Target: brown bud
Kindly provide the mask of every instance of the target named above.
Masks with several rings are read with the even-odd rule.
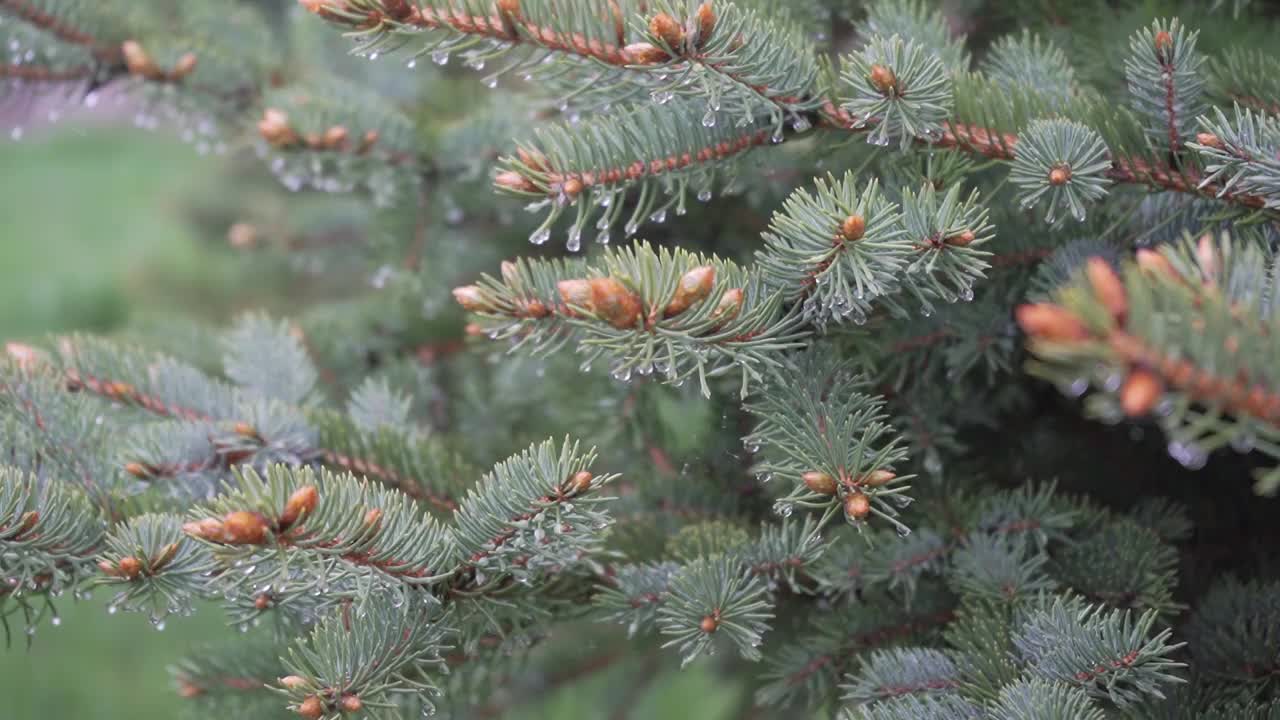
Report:
[[[1217,135],[1206,132],[1201,132],[1196,134],[1196,142],[1201,145],[1218,149],[1223,149],[1225,146],[1223,142]]]
[[[180,697],[187,699],[192,699],[198,697],[204,693],[204,689],[193,683],[189,680],[185,678],[180,678],[176,681],[178,686],[177,691]]]
[[[33,510],[25,513],[22,517],[17,526],[17,532],[11,537],[18,538],[32,530],[38,522],[40,517],[39,511]]]
[[[707,615],[700,621],[700,628],[703,633],[710,634],[716,632],[720,623],[714,615]]]
[[[1171,262],[1161,252],[1145,248],[1137,250],[1136,257],[1137,265],[1145,271],[1175,279],[1181,279],[1181,277]]]
[[[574,474],[570,480],[569,487],[576,493],[584,493],[590,490],[594,475],[588,471],[583,470]]]
[[[559,282],[557,286],[561,299],[566,305],[584,308],[588,310],[592,309],[592,291],[590,281],[583,279],[572,279]]]
[[[640,299],[622,283],[614,278],[594,278],[589,281],[591,290],[591,308],[596,315],[616,328],[623,329],[634,327],[642,314]]]
[[[119,569],[114,565],[108,561],[102,560],[97,563],[97,566],[102,573],[109,576],[116,577],[120,575]]]
[[[1147,370],[1137,369],[1130,373],[1119,392],[1121,407],[1128,417],[1139,417],[1147,415],[1156,405],[1163,393],[1163,384],[1157,376]]]
[[[897,477],[894,472],[884,469],[877,469],[860,477],[858,482],[862,485],[870,487],[880,487],[887,484]]]
[[[850,242],[855,242],[861,239],[865,235],[866,222],[862,215],[855,214],[849,216],[842,222],[840,230],[841,235],[844,240]]]
[[[282,686],[287,689],[296,689],[304,686],[308,683],[304,678],[294,675],[280,677],[279,681]]]
[[[235,423],[233,427],[233,432],[244,437],[251,438],[258,438],[258,434],[255,428],[251,424],[241,421]]]
[[[743,307],[744,301],[744,291],[740,288],[732,288],[724,293],[712,315],[713,318],[720,318],[723,324],[735,319]]]
[[[347,694],[342,696],[339,702],[339,706],[344,713],[355,713],[360,711],[363,707],[363,703],[359,697],[351,694]]]
[[[513,261],[502,261],[500,265],[501,276],[505,284],[510,285],[514,285],[518,282],[519,278],[518,266]]]
[[[514,171],[502,171],[495,174],[494,184],[500,188],[520,192],[537,192],[537,187],[532,182],[519,173]]]
[[[846,497],[844,503],[844,510],[849,517],[856,519],[862,519],[869,515],[871,511],[871,506],[870,499],[866,494],[859,492],[854,492]]]
[[[158,555],[151,560],[149,568],[151,572],[159,571],[171,562],[178,552],[179,546],[177,542],[166,545]]]
[[[1065,184],[1071,179],[1072,175],[1070,168],[1065,165],[1055,165],[1050,171],[1048,175],[1049,181],[1051,185],[1060,186]]]
[[[871,66],[868,78],[873,87],[883,93],[889,93],[895,90],[897,81],[893,71],[883,65],[875,64]]]
[[[477,323],[468,323],[464,328],[464,333],[468,336],[477,337],[485,334],[484,328]]]
[[[341,149],[346,142],[348,136],[348,132],[346,128],[342,126],[333,126],[324,132],[323,141],[323,145],[326,149],[335,150]]]
[[[1080,341],[1089,338],[1089,332],[1085,325],[1074,313],[1059,305],[1048,303],[1020,305],[1016,311],[1017,322],[1028,335],[1040,339],[1058,342]]]
[[[23,343],[15,342],[7,342],[4,347],[5,355],[12,359],[19,369],[26,370],[31,370],[39,366],[42,362],[42,353],[31,346]]]
[[[142,564],[136,557],[128,556],[119,560],[117,564],[119,570],[120,576],[131,580],[137,578],[142,569]]]
[[[206,518],[201,520],[189,522],[183,525],[183,531],[187,534],[201,539],[213,541],[220,541],[224,533],[223,523],[216,519],[210,518]]]
[[[707,297],[714,287],[716,272],[714,267],[709,265],[696,267],[688,271],[681,277],[674,295],[662,313],[667,317],[672,317],[684,312],[694,305]]]
[[[278,109],[268,108],[264,113],[263,117],[258,124],[259,135],[271,145],[278,147],[292,145],[298,142],[298,137],[289,124],[288,116]]]
[[[480,313],[492,311],[493,307],[487,302],[484,295],[479,287],[475,285],[468,285],[455,288],[452,293],[456,301],[467,311]]]
[[[337,14],[337,11],[344,11],[348,9],[344,0],[299,0],[299,2],[306,10],[323,18],[330,20],[340,21],[344,19],[342,15]]]
[[[698,8],[695,15],[697,21],[698,31],[698,43],[699,47],[705,46],[707,42],[711,39],[717,19],[710,1],[702,3]]]
[[[1196,249],[1196,258],[1206,280],[1211,281],[1216,278],[1219,265],[1217,251],[1211,235],[1207,233],[1199,238]]]
[[[364,522],[364,526],[368,528],[375,528],[379,525],[383,512],[379,509],[375,508],[368,511],[365,515]]]
[[[621,8],[616,0],[609,0],[610,18],[613,24],[615,42],[618,46],[622,46],[625,42],[625,32],[626,28],[624,14]]]
[[[140,44],[132,39],[121,44],[121,52],[127,68],[131,74],[150,79],[159,78],[162,74],[158,67],[150,56]]]
[[[181,80],[188,76],[195,70],[198,61],[197,56],[193,53],[186,53],[180,57],[171,70],[168,76],[173,80]]]
[[[245,249],[253,247],[257,244],[258,236],[258,230],[254,225],[243,222],[234,223],[228,230],[227,235],[227,241],[233,248],[240,249]]]
[[[524,148],[517,148],[517,156],[521,163],[536,171],[542,171],[546,169],[545,161],[545,157],[535,151],[531,151]]]
[[[497,6],[500,13],[511,18],[519,18],[521,14],[520,4],[520,0],[498,0]]]
[[[145,465],[137,462],[130,462],[125,465],[125,471],[137,478],[144,479],[150,477],[150,474]]]
[[[325,713],[324,703],[319,696],[309,696],[298,706],[297,713],[308,720],[319,720]]]
[[[662,49],[647,42],[628,44],[623,48],[622,53],[627,62],[634,65],[648,65],[664,63],[670,59],[670,55]]]
[[[363,136],[359,145],[356,150],[357,154],[364,154],[370,151],[378,142],[380,135],[377,130],[368,130]]]
[[[1173,37],[1167,30],[1162,30],[1157,32],[1154,38],[1154,46],[1156,50],[1161,51],[1171,48],[1173,44]]]
[[[818,471],[807,471],[802,476],[802,480],[807,487],[814,492],[826,495],[834,495],[837,490],[836,480],[830,475],[824,472]]]
[[[945,243],[952,246],[961,247],[965,247],[973,243],[976,237],[972,230],[967,229],[957,234],[945,238]]]
[[[659,13],[652,18],[649,25],[649,30],[651,35],[661,40],[672,50],[679,52],[685,40],[685,32],[683,26],[666,13]]]
[[[264,611],[268,609],[272,606],[272,597],[267,593],[261,593],[255,597],[254,604],[255,608],[260,611]]]
[[[582,193],[585,187],[584,183],[580,178],[574,177],[570,177],[563,182],[561,186],[561,190],[568,198],[573,199]]]
[[[224,543],[236,545],[254,545],[261,544],[265,541],[268,529],[267,521],[261,514],[247,511],[235,511],[226,515],[223,520],[223,533]]]
[[[293,492],[287,501],[286,506],[279,519],[279,523],[282,528],[290,527],[300,518],[314,511],[318,502],[318,489],[313,485],[308,484]]]
[[[1099,300],[1108,310],[1114,319],[1122,323],[1127,313],[1127,298],[1124,285],[1109,263],[1098,257],[1090,257],[1086,264],[1086,274]]]

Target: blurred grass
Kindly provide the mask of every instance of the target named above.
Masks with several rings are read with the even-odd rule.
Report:
[[[271,300],[270,287],[244,292],[257,284],[245,276],[245,264],[222,246],[200,241],[182,214],[183,200],[201,192],[217,192],[212,162],[166,135],[118,128],[68,129],[16,143],[0,142],[0,341],[75,330],[110,332],[139,311],[182,311],[209,318],[223,317],[239,306]],[[163,632],[157,632],[142,615],[105,614],[106,595],[99,591],[91,601],[58,600],[60,627],[43,621],[27,647],[19,624],[9,648],[0,650],[0,717],[15,719],[170,720],[181,715],[182,702],[170,687],[166,667],[200,644],[221,639],[229,633],[216,606],[205,607],[192,618],[172,618]],[[543,720],[667,717],[726,718],[732,713],[741,689],[696,666],[680,671],[669,669],[643,687],[637,682],[635,662],[627,663],[502,716]],[[616,713],[619,687],[638,692],[621,714]]]

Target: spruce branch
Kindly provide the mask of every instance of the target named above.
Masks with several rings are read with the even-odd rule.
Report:
[[[956,690],[958,673],[954,662],[945,652],[929,648],[906,647],[872,651],[861,661],[861,667],[848,677],[848,681],[843,687],[843,699],[858,705],[865,705],[884,700],[910,695],[916,696],[948,693]]]
[[[497,339],[511,339],[517,347],[529,346],[536,354],[550,353],[575,342],[578,353],[588,355],[584,366],[606,358],[616,379],[629,380],[633,371],[645,376],[653,372],[665,382],[677,384],[696,376],[704,395],[710,395],[707,379],[737,371],[742,374],[742,392],[745,396],[752,381],[762,380],[767,369],[779,366],[777,352],[798,346],[804,334],[796,314],[783,311],[781,294],[768,290],[761,279],[730,262],[678,250],[656,249],[644,242],[628,248],[610,249],[599,262],[589,265],[579,261],[520,261],[503,264],[501,279],[485,275],[478,284],[454,289],[454,296],[464,308],[478,315],[482,322],[476,331]]]
[[[116,591],[108,610],[113,613],[118,609],[149,614],[152,625],[163,630],[166,616],[174,613],[189,614],[194,602],[208,597],[211,591],[210,578],[218,567],[211,553],[184,535],[181,521],[171,516],[144,514],[112,529],[105,539],[105,547],[97,564],[101,574],[92,581],[94,585],[104,586]]]
[[[0,0],[0,9],[67,44],[85,47],[100,61],[114,63],[122,61],[122,53],[119,47],[100,40],[77,24],[70,15],[79,3],[53,2],[41,2],[37,0]]]
[[[1009,720],[1105,720],[1106,714],[1089,696],[1083,689],[1038,678],[1018,681],[1003,688],[993,710],[994,716]]]
[[[1104,391],[1090,398],[1091,414],[1110,422],[1154,416],[1170,437],[1169,454],[1191,469],[1202,467],[1211,451],[1229,444],[1244,453],[1255,449],[1272,457],[1280,457],[1276,442],[1280,428],[1280,402],[1270,364],[1263,361],[1275,341],[1273,293],[1275,264],[1262,248],[1207,235],[1156,251],[1143,250],[1117,274],[1102,258],[1090,260],[1084,273],[1053,295],[1055,302],[1022,306],[1017,319],[1030,338],[1030,348],[1040,361],[1030,365],[1031,372],[1053,380],[1070,393],[1080,394],[1093,385]],[[1272,492],[1280,479],[1273,471],[1259,473],[1257,491]]]
[[[1147,131],[1153,141],[1171,153],[1177,153],[1193,128],[1194,119],[1204,113],[1203,95],[1205,82],[1201,72],[1205,59],[1196,51],[1197,32],[1190,32],[1175,18],[1169,21],[1159,20],[1135,34],[1130,41],[1130,55],[1125,62],[1125,73],[1136,110],[1147,119]]]
[[[842,720],[977,720],[983,716],[982,710],[959,696],[945,694],[941,695],[907,695],[873,704],[844,709],[841,715]]]
[[[686,566],[672,578],[666,600],[658,610],[658,626],[663,634],[673,636],[663,647],[676,646],[682,657],[682,664],[687,664],[702,654],[712,652],[714,644],[721,638],[733,644],[744,659],[755,661],[762,657],[758,647],[773,615],[771,602],[764,583],[748,571],[741,561],[729,554],[716,557],[700,558]]]
[[[1277,603],[1277,582],[1243,581],[1234,577],[1228,577],[1215,585],[1197,606],[1186,628],[1186,633],[1195,669],[1217,679],[1257,686],[1271,686],[1275,683],[1280,663],[1276,650],[1280,627],[1280,607]]]
[[[1280,118],[1249,110],[1242,110],[1238,104],[1234,107],[1234,123],[1220,108],[1215,108],[1213,118],[1201,117],[1200,122],[1204,130],[1188,146],[1198,152],[1204,160],[1208,174],[1200,183],[1205,186],[1217,183],[1219,196],[1232,190],[1259,197],[1266,208],[1280,208]]]

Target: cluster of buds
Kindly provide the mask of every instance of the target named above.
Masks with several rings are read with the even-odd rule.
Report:
[[[661,12],[653,16],[650,20],[648,29],[651,36],[661,42],[662,47],[647,42],[633,43],[623,48],[623,56],[629,63],[637,65],[649,65],[665,63],[671,60],[673,55],[680,56],[691,50],[697,50],[705,47],[712,37],[716,28],[717,18],[711,1],[700,3],[691,21],[692,36],[685,26],[667,13]]]
[[[187,53],[181,56],[169,70],[161,69],[147,51],[137,41],[127,40],[121,46],[121,53],[127,69],[132,75],[152,81],[163,82],[178,82],[190,75],[195,70],[197,63],[197,56],[192,53]]]
[[[363,708],[363,702],[358,695],[351,693],[338,694],[333,689],[323,689],[317,694],[308,695],[296,708],[296,713],[310,720],[317,720],[333,710],[344,714],[359,713]],[[305,688],[310,684],[305,678],[295,675],[290,675],[280,678],[279,682],[285,688],[291,690],[300,690]]]
[[[898,476],[888,469],[877,469],[858,476],[843,475],[839,480],[825,472],[816,470],[803,473],[802,479],[807,488],[813,492],[824,495],[836,496],[842,486],[845,490],[843,505],[846,513],[851,519],[861,520],[871,513],[870,497],[863,490],[884,487]]]
[[[177,554],[179,548],[178,543],[170,543],[163,548],[160,553],[146,563],[133,556],[125,556],[114,563],[105,559],[98,562],[98,566],[102,573],[108,576],[122,578],[128,580],[133,580],[144,574],[153,575],[169,564]]]
[[[288,115],[279,109],[267,108],[258,124],[258,130],[261,137],[274,147],[285,148],[303,145],[311,150],[336,151],[345,151],[349,149],[349,130],[341,125],[334,125],[322,132],[312,132],[301,135],[291,126]],[[355,154],[367,154],[377,143],[380,136],[376,130],[369,130],[362,137],[354,149]]]
[[[235,511],[228,513],[222,518],[206,518],[184,524],[183,529],[187,534],[207,541],[230,545],[259,545],[265,543],[269,532],[281,533],[290,529],[301,519],[314,511],[318,503],[318,491],[314,485],[306,485],[295,491],[288,499],[284,509],[273,522],[261,513],[249,511]]]
[[[640,298],[619,280],[609,277],[598,278],[565,280],[558,283],[558,292],[564,304],[570,308],[568,313],[573,313],[572,308],[581,308],[619,329],[634,328],[644,312]]]

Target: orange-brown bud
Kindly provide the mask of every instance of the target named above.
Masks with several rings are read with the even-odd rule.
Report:
[[[339,706],[342,712],[347,713],[356,713],[363,709],[363,703],[359,697],[351,694],[347,694],[342,696],[339,702]]]
[[[150,477],[150,474],[145,465],[137,462],[130,462],[125,465],[125,471],[136,478],[143,479]]]
[[[812,491],[820,494],[829,495],[834,495],[837,490],[836,480],[830,475],[824,472],[818,471],[808,471],[802,474],[802,479],[805,485]]]
[[[318,720],[325,715],[325,709],[323,701],[317,696],[309,696],[297,707],[297,713],[308,720]]]
[[[357,154],[364,154],[370,151],[378,142],[380,135],[377,130],[368,130],[363,136],[359,145],[356,150]]]
[[[290,527],[304,516],[314,511],[318,502],[318,491],[315,486],[310,484],[302,487],[292,493],[287,502],[284,510],[279,519],[279,523],[282,528]]]
[[[298,136],[289,124],[288,116],[278,109],[268,108],[264,113],[263,117],[258,124],[258,130],[261,137],[273,146],[279,147],[292,145],[298,143]]]
[[[592,481],[594,477],[589,471],[582,470],[574,474],[570,480],[569,485],[570,489],[576,493],[584,493],[590,490]]]
[[[570,199],[575,199],[582,193],[585,188],[583,181],[577,177],[570,177],[563,182],[561,186],[562,192]]]
[[[304,678],[294,675],[280,677],[279,681],[282,686],[287,689],[296,689],[304,686],[308,683]]]
[[[679,52],[685,40],[685,32],[683,26],[666,13],[659,13],[652,18],[649,25],[650,34],[660,39],[672,50]]]
[[[519,173],[514,171],[502,171],[495,175],[494,183],[497,187],[519,192],[536,192],[537,188],[534,183]]]
[[[707,297],[714,287],[716,272],[715,267],[707,265],[693,268],[687,272],[681,277],[674,295],[663,311],[664,317],[672,317],[684,312],[694,305]]]
[[[188,679],[184,678],[178,678],[176,682],[178,686],[177,691],[180,697],[187,699],[192,699],[198,697],[204,693],[204,689],[195,684]]]
[[[627,62],[634,65],[647,65],[660,64],[669,60],[670,56],[665,50],[646,42],[628,44],[623,48],[622,53]]]
[[[497,6],[500,13],[511,18],[519,18],[521,14],[520,0],[498,0]]]
[[[531,151],[524,148],[517,148],[517,156],[521,163],[536,171],[544,171],[546,167],[545,157],[536,151]]]
[[[1086,264],[1086,273],[1095,293],[1100,301],[1118,322],[1123,322],[1127,312],[1127,298],[1124,285],[1109,263],[1098,257],[1090,257]]]
[[[844,505],[844,509],[847,515],[854,519],[862,519],[868,516],[871,511],[871,506],[870,499],[865,493],[855,492],[850,494],[845,498]]]
[[[897,80],[895,75],[891,69],[879,64],[875,64],[871,66],[868,78],[873,87],[883,93],[889,93],[895,90]]]
[[[120,576],[120,571],[115,565],[106,560],[98,561],[97,566],[102,573],[109,576],[116,577]]]
[[[257,244],[258,236],[258,230],[254,225],[243,222],[237,222],[228,229],[227,238],[228,243],[234,248],[239,249],[245,249],[253,247]]]
[[[1219,265],[1217,251],[1211,235],[1207,233],[1199,238],[1196,249],[1196,257],[1206,281],[1213,281],[1217,276]]]
[[[267,593],[261,593],[254,598],[254,605],[257,610],[262,611],[269,609],[272,605],[272,597]]]
[[[965,247],[973,243],[976,238],[975,233],[971,230],[967,229],[957,234],[945,238],[945,243],[952,246],[961,247]]]
[[[201,520],[189,522],[183,525],[183,530],[186,534],[206,540],[213,541],[221,541],[224,534],[223,522],[213,518],[206,518]]]
[[[1173,37],[1168,31],[1162,30],[1155,34],[1154,41],[1154,46],[1156,50],[1162,51],[1171,48],[1173,44]]]
[[[244,511],[234,511],[225,516],[222,523],[224,543],[236,545],[253,545],[262,544],[266,539],[268,528],[268,524],[265,518],[259,513]]]
[[[880,487],[887,484],[896,478],[896,473],[885,469],[878,469],[859,477],[859,484],[869,487]]]
[[[136,557],[129,556],[121,559],[117,564],[119,570],[120,576],[131,580],[137,578],[142,569],[142,564]]]
[[[186,53],[180,57],[173,67],[169,74],[170,78],[175,81],[183,79],[191,74],[195,70],[198,61],[197,56],[193,53]]]
[[[1206,132],[1201,132],[1196,134],[1196,142],[1201,145],[1218,149],[1223,149],[1225,146],[1222,140],[1215,134]]]
[[[1065,184],[1071,179],[1072,175],[1070,168],[1064,165],[1055,165],[1048,174],[1048,178],[1051,185],[1060,186]]]
[[[584,308],[590,310],[592,306],[592,290],[590,281],[583,279],[571,279],[558,282],[557,288],[561,299],[567,306]]]
[[[622,46],[625,42],[625,19],[623,11],[616,0],[609,0],[609,12],[613,25],[615,42],[618,46]]]
[[[172,561],[179,549],[179,544],[175,542],[169,544],[155,557],[150,561],[150,571],[155,572],[160,570]]]
[[[712,317],[721,319],[722,323],[726,323],[735,319],[743,307],[744,301],[744,291],[740,288],[732,288],[723,294],[716,308],[712,313]]]
[[[368,528],[375,528],[379,525],[383,513],[380,509],[374,508],[367,512],[364,519],[364,526]]]
[[[340,126],[333,126],[326,130],[323,137],[323,144],[326,149],[335,150],[341,149],[346,143],[348,136],[347,128]]]
[[[487,301],[483,293],[479,287],[475,285],[468,285],[455,288],[452,293],[456,301],[466,310],[470,312],[482,313],[491,311],[493,308]]]
[[[14,361],[19,369],[26,370],[31,370],[39,366],[43,361],[42,353],[31,346],[23,343],[15,342],[7,342],[4,347],[5,353],[8,357]]]
[[[622,283],[614,278],[594,278],[589,281],[591,289],[591,305],[593,312],[616,328],[623,329],[634,327],[643,312],[639,298]]]
[[[1145,271],[1175,279],[1181,279],[1181,277],[1171,262],[1161,252],[1145,248],[1137,250],[1136,257],[1137,265]]]
[[[1139,417],[1147,415],[1159,401],[1163,393],[1163,384],[1159,378],[1149,371],[1142,369],[1136,369],[1130,373],[1119,392],[1121,407],[1128,417]]]
[[[863,237],[865,233],[866,223],[862,215],[855,214],[849,216],[842,222],[840,230],[841,235],[844,240],[850,242],[855,242]]]
[[[711,38],[714,31],[717,18],[714,12],[711,1],[707,1],[702,3],[698,8],[695,15],[697,21],[698,33],[698,43],[699,47],[704,46]]]
[[[1075,314],[1063,307],[1049,303],[1020,305],[1016,311],[1017,322],[1028,335],[1041,339],[1058,342],[1080,341],[1089,338],[1088,329]]]
[[[716,632],[719,626],[719,621],[712,615],[707,615],[700,621],[700,628],[703,633],[710,634]]]
[[[257,439],[258,435],[257,431],[251,424],[241,421],[235,423],[233,427],[233,432],[244,437]]]
[[[162,74],[155,62],[141,45],[132,39],[121,44],[121,52],[127,68],[131,74],[150,79],[159,78]]]

